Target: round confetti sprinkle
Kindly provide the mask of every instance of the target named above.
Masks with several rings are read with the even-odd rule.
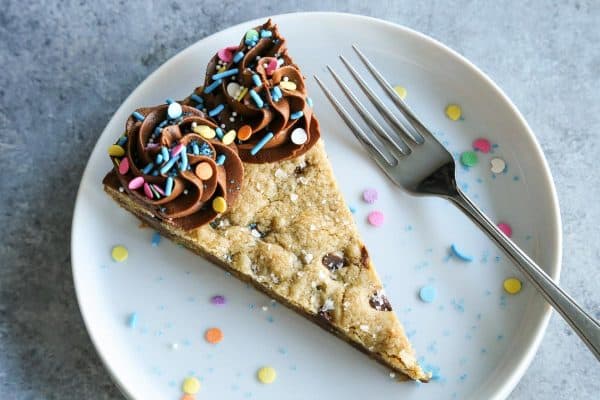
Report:
[[[119,163],[119,167],[118,168],[119,172],[121,175],[125,175],[129,170],[129,162],[128,158],[124,157]]]
[[[472,144],[473,149],[481,152],[487,154],[491,149],[491,144],[489,140],[484,138],[479,138],[475,140],[474,140]]]
[[[225,199],[222,196],[218,196],[213,200],[212,205],[213,209],[218,213],[224,213],[227,209],[227,204]]]
[[[226,90],[229,96],[234,98],[236,97],[240,94],[241,88],[241,87],[238,83],[234,82],[229,82],[226,88]]]
[[[506,163],[503,159],[499,158],[494,158],[490,160],[490,167],[491,171],[495,174],[499,174],[504,172],[506,168]]]
[[[125,155],[125,151],[123,147],[119,146],[120,145],[112,144],[108,149],[108,154],[113,157],[121,157]]]
[[[381,226],[384,222],[384,215],[382,212],[378,211],[373,211],[369,213],[367,218],[369,223],[374,226],[377,227]]]
[[[296,90],[297,87],[295,83],[291,81],[281,81],[279,85],[281,88],[289,91],[293,91]]]
[[[187,394],[184,394],[181,398],[180,400],[196,400],[195,396]]]
[[[223,332],[218,328],[209,328],[205,333],[205,340],[210,343],[212,344],[216,344],[222,341],[223,337]]]
[[[217,305],[222,305],[226,304],[226,299],[224,296],[220,295],[215,295],[210,300],[212,304]]]
[[[112,248],[111,255],[114,261],[118,262],[122,262],[126,260],[128,257],[128,252],[127,248],[121,245],[117,245]]]
[[[503,282],[503,286],[505,291],[510,294],[516,294],[521,291],[522,287],[522,284],[520,280],[516,278],[508,278]]]
[[[247,125],[244,125],[239,128],[237,133],[238,139],[243,140],[241,141],[248,140],[252,134],[252,130],[251,126]]]
[[[460,251],[455,244],[452,244],[451,247],[452,254],[458,258],[459,259],[466,262],[471,262],[473,259],[473,257],[466,254]]]
[[[507,237],[511,238],[513,233],[512,230],[511,226],[507,223],[502,222],[497,225],[497,226]]]
[[[454,121],[459,120],[461,117],[462,111],[459,105],[453,104],[449,104],[446,108],[445,110],[446,116],[450,119]]]
[[[394,86],[394,90],[399,97],[403,100],[406,98],[407,94],[407,90],[403,86],[397,85],[398,86]]]
[[[128,187],[130,190],[134,190],[138,189],[144,185],[145,181],[143,177],[140,176],[133,179],[129,182]]]
[[[170,104],[169,105],[167,111],[167,112],[169,119],[176,119],[182,116],[183,111],[181,106],[178,102],[174,102]]]
[[[182,389],[184,393],[191,395],[193,395],[199,392],[201,386],[200,382],[197,378],[193,377],[189,377],[185,378],[182,385]]]
[[[222,140],[223,144],[228,145],[229,145],[234,142],[234,141],[236,138],[236,131],[234,130],[229,130],[223,137],[221,140]]]
[[[195,173],[199,178],[203,180],[207,180],[211,178],[213,174],[213,171],[211,165],[207,162],[202,162],[197,165],[195,169]]]
[[[203,138],[207,139],[211,139],[215,137],[216,133],[214,129],[207,125],[199,125],[195,127],[194,126],[193,131],[196,133],[200,134]]]
[[[277,376],[276,372],[274,368],[269,366],[267,366],[259,369],[257,373],[257,377],[260,382],[264,384],[269,384],[274,382]]]
[[[372,188],[368,188],[363,191],[362,195],[363,199],[366,203],[371,204],[375,203],[378,198],[378,191]]]
[[[303,128],[297,128],[292,131],[291,138],[292,143],[299,145],[305,144],[308,138],[307,133]]]
[[[466,151],[461,154],[460,159],[461,164],[462,164],[467,167],[471,167],[475,166],[478,162],[478,158],[477,154],[473,151]]]
[[[424,302],[429,303],[433,302],[436,296],[436,290],[433,286],[429,285],[425,286],[424,286],[420,289],[419,294],[420,299]]]

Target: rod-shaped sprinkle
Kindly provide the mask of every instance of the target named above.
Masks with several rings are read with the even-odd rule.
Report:
[[[208,113],[210,117],[213,117],[217,115],[224,109],[224,105],[222,104],[220,104],[216,106],[216,107],[209,111],[209,113]]]
[[[240,51],[234,55],[233,60],[234,63],[238,63],[244,56],[244,52]]]
[[[253,90],[249,90],[249,93],[251,97],[255,103],[258,108],[262,108],[264,104],[264,103],[260,96],[252,89]]]
[[[172,192],[174,181],[175,180],[171,177],[168,177],[166,181],[164,192],[166,196],[170,196]]]
[[[135,119],[139,121],[143,121],[145,118],[142,114],[136,111],[135,110],[132,114],[132,115]]]
[[[304,115],[303,112],[304,111],[297,111],[291,114],[290,115],[290,119],[295,120],[300,118]]]
[[[274,136],[273,132],[269,132],[252,148],[250,153],[254,156],[271,140]]]
[[[208,94],[215,90],[222,82],[222,80],[221,79],[217,79],[204,89],[204,93]]]
[[[226,159],[226,156],[224,154],[220,154],[217,156],[216,163],[218,165],[223,165]]]
[[[223,72],[215,74],[212,77],[213,80],[220,80],[223,78],[224,78],[235,75],[240,71],[236,68],[232,68],[234,69],[227,70]]]
[[[203,104],[203,99],[199,96],[197,94],[193,93],[190,97],[193,101],[199,104]]]
[[[163,146],[162,148],[161,146],[161,154],[164,162],[165,162],[169,161],[170,157],[169,152],[167,148]]]

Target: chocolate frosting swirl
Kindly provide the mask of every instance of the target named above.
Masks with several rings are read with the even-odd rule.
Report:
[[[206,118],[200,110],[183,105],[180,117],[173,119],[168,118],[168,104],[154,107],[137,109],[127,121],[125,135],[116,143],[126,151],[123,157],[112,156],[115,168],[111,179],[105,178],[105,183],[115,180],[115,174],[121,187],[137,201],[153,211],[154,215],[174,225],[187,230],[201,226],[212,220],[220,213],[213,208],[212,201],[218,197],[223,197],[227,206],[232,205],[239,193],[243,175],[243,165],[238,155],[235,144],[225,145],[219,138],[208,139],[197,133],[194,127],[205,126],[213,130],[217,127],[214,122]],[[195,170],[199,164],[203,164],[203,180],[198,176]],[[165,152],[169,155],[168,159],[164,158]],[[170,160],[173,166],[167,168]]]
[[[207,68],[204,86],[196,89],[195,94],[203,99],[203,104],[199,104],[190,98],[186,99],[187,104],[198,106],[210,115],[224,131],[233,130],[238,132],[238,149],[240,157],[244,162],[253,163],[273,162],[297,157],[310,149],[319,139],[319,128],[317,119],[313,115],[310,98],[308,98],[304,79],[299,69],[288,55],[285,39],[280,36],[277,26],[270,20],[264,24],[248,31],[238,46],[233,46],[222,49],[210,60]],[[273,135],[255,155],[251,150],[269,134]],[[227,71],[233,72],[231,75],[219,79],[212,79],[215,75]],[[292,132],[299,128],[299,140],[292,140]],[[212,116],[209,111],[217,109],[222,105],[224,109]],[[243,129],[249,132],[249,137],[240,137]],[[235,96],[239,91],[239,85],[247,89],[247,94],[241,87],[241,96]],[[255,97],[249,92],[254,91]]]

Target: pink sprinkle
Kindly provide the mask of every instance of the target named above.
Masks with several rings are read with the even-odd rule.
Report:
[[[384,222],[384,216],[382,212],[378,211],[373,211],[369,213],[367,218],[369,223],[374,226],[377,227],[381,226]]]
[[[278,65],[277,60],[278,59],[272,58],[269,62],[267,67],[266,70],[267,75],[272,75],[272,73],[276,70]]]
[[[217,53],[219,59],[227,63],[231,62],[233,58],[233,54],[238,48],[238,46],[229,46],[219,50]]]
[[[475,140],[472,142],[473,149],[488,154],[491,148],[491,144],[490,141],[484,138],[479,138]]]
[[[151,199],[153,198],[153,194],[150,187],[148,183],[144,183],[143,186],[144,192],[147,198]]]
[[[134,190],[138,189],[144,185],[145,181],[143,177],[140,176],[133,179],[129,182],[128,187],[130,190]]]
[[[502,222],[503,223],[499,223],[497,226],[507,237],[511,238],[512,236],[512,229],[510,225]]]
[[[158,185],[154,184],[152,186],[157,192],[163,196],[165,196],[165,193]]]
[[[220,295],[215,295],[210,300],[212,304],[217,305],[223,305],[226,303],[226,299],[224,296]]]
[[[174,157],[183,151],[183,150],[185,146],[182,144],[178,144],[178,145],[174,147],[171,151],[171,156]]]
[[[146,150],[149,150],[154,149],[160,146],[160,144],[158,143],[150,143],[152,144],[147,144],[146,146]]]
[[[127,157],[123,157],[125,158],[122,158],[119,164],[118,170],[121,175],[125,175],[129,170],[129,162]]]
[[[378,193],[375,189],[371,188],[369,188],[363,191],[363,199],[366,203],[371,204],[375,203],[375,202],[378,198]]]

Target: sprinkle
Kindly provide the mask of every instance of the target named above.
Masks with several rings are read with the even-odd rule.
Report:
[[[226,92],[227,92],[229,96],[234,98],[238,96],[236,95],[239,95],[241,89],[241,85],[235,82],[230,82],[226,87]]]
[[[280,81],[279,86],[282,88],[289,91],[293,91],[296,90],[297,87],[295,83],[290,81],[285,81],[285,80],[281,82]]]
[[[216,159],[216,164],[219,165],[223,165],[225,163],[226,157],[224,154],[219,154]]]
[[[172,192],[174,181],[172,177],[168,177],[166,181],[165,188],[164,192],[166,196],[170,196]]]
[[[311,98],[309,96],[308,98],[307,96],[306,101],[309,106],[309,107],[313,108],[313,102]]]
[[[240,51],[234,55],[233,60],[234,63],[238,63],[244,56],[244,52]]]
[[[253,100],[258,108],[262,108],[264,104],[264,103],[260,96],[252,89],[248,91],[250,95]]]
[[[212,78],[213,80],[217,81],[221,81],[222,78],[225,78],[234,75],[235,75],[240,71],[236,68],[232,68],[232,69],[219,73],[213,75]]]
[[[128,257],[128,252],[127,248],[121,245],[117,245],[112,248],[111,255],[114,261],[118,262],[122,262],[126,260]]]
[[[134,111],[132,114],[132,115],[135,119],[139,121],[143,121],[145,119],[144,115],[143,115],[137,111]]]
[[[129,182],[128,187],[131,190],[135,190],[143,186],[143,185],[145,181],[143,177],[139,176],[134,178]]]
[[[403,86],[397,85],[395,87],[394,85],[394,90],[399,97],[403,100],[406,98],[407,94],[407,90]]]
[[[378,194],[377,190],[372,188],[368,188],[363,191],[362,196],[363,200],[368,204],[372,204],[376,202],[378,198]]]
[[[272,132],[268,132],[251,150],[250,152],[252,156],[254,156],[272,139],[274,135]]]
[[[494,158],[490,160],[490,170],[495,174],[503,173],[505,171],[506,167],[506,163],[503,159],[499,158]]]
[[[221,139],[224,145],[229,145],[234,142],[234,141],[236,138],[236,131],[234,130],[229,130]]]
[[[489,153],[491,149],[491,144],[489,140],[484,138],[479,138],[475,140],[474,140],[472,144],[473,149],[477,151],[479,151],[485,154]]]
[[[436,296],[436,288],[430,285],[426,285],[428,286],[424,286],[420,289],[419,294],[420,299],[424,302],[429,303],[433,302]]]
[[[128,322],[128,326],[131,328],[135,328],[137,324],[138,318],[138,314],[134,312],[129,315]]]
[[[181,157],[180,170],[183,171],[187,170],[188,164],[187,151],[183,151],[181,154]]]
[[[244,125],[238,129],[237,136],[239,140],[245,141],[245,140],[249,139],[252,134],[252,130],[251,126],[247,125]]]
[[[477,154],[473,151],[466,151],[462,153],[460,157],[460,161],[463,165],[467,167],[471,167],[475,166],[478,162],[478,158]]]
[[[159,165],[163,162],[163,157],[161,153],[158,153],[155,158],[155,162],[158,166]]]
[[[262,85],[262,83],[259,76],[257,74],[253,74],[252,76],[252,80],[254,84],[254,85],[258,87]]]
[[[217,54],[220,60],[226,63],[228,63],[232,61],[233,55],[233,51],[237,50],[238,46],[230,46],[223,48],[218,51]]]
[[[522,284],[520,280],[516,278],[509,278],[505,280],[504,279],[503,286],[505,291],[510,294],[516,294],[521,291],[522,287]]]
[[[277,376],[276,372],[274,368],[269,366],[267,366],[260,368],[257,372],[257,377],[260,382],[264,384],[270,384],[274,382]]]
[[[198,145],[194,140],[192,143],[192,153],[195,155],[199,155],[200,150],[199,149]]]
[[[120,137],[117,143],[119,146],[123,146],[127,143],[128,139],[127,136],[123,135],[125,136]]]
[[[123,147],[119,146],[120,145],[113,144],[108,148],[108,152],[109,156],[116,157],[121,157],[125,155],[125,151]]]
[[[210,117],[214,117],[220,113],[224,108],[224,104],[220,104],[208,112],[208,114]]]
[[[212,344],[216,344],[222,341],[223,337],[223,332],[218,328],[209,328],[205,333],[205,340],[210,343]]]
[[[166,174],[174,165],[178,160],[180,156],[176,156],[171,159],[164,165],[159,169],[160,174]]]
[[[290,119],[295,120],[300,118],[304,115],[303,111],[296,111],[290,115]]]
[[[203,104],[203,99],[199,96],[197,94],[193,93],[190,97],[193,101],[199,104]]]
[[[256,30],[252,29],[251,29],[247,31],[245,35],[245,44],[250,45],[254,44],[258,39],[259,38],[259,34]]]
[[[165,162],[169,161],[170,158],[169,153],[167,148],[163,146],[162,148],[161,146],[161,154],[163,158],[164,163]]]
[[[227,209],[227,204],[225,199],[221,196],[216,196],[212,203],[213,210],[218,213],[224,213]]]
[[[199,178],[203,180],[207,180],[211,178],[213,174],[213,171],[211,165],[207,162],[204,162],[200,163],[196,166],[195,173]]]
[[[450,119],[454,121],[459,120],[461,117],[462,111],[459,105],[453,104],[449,104],[446,108],[445,110],[446,116]]]
[[[220,306],[226,304],[226,298],[222,295],[214,295],[216,296],[212,296],[210,300],[211,304]]]
[[[374,226],[377,227],[381,226],[384,222],[384,214],[379,211],[373,211],[369,213],[367,218],[369,223]]]
[[[174,342],[174,343],[171,344],[171,349],[175,351],[178,350],[179,346],[179,344]]]
[[[277,69],[278,65],[278,64],[277,60],[273,58],[273,59],[270,60],[266,67],[266,72],[269,76]]]
[[[152,184],[151,187],[153,191],[163,196],[165,196],[165,194],[163,190],[157,185],[156,184]],[[160,196],[155,196],[158,197]]]
[[[143,185],[143,189],[144,193],[148,199],[153,199],[153,193],[148,183],[146,181]]]
[[[222,139],[223,135],[223,131],[222,128],[218,127],[215,128],[215,133],[218,138],[221,139]]]
[[[275,86],[272,90],[272,97],[274,101],[278,101],[279,99],[283,97],[283,95],[279,86]]]
[[[215,90],[222,82],[222,80],[218,79],[220,80],[216,80],[209,85],[210,86],[205,87],[204,92],[206,94],[208,94]]]
[[[171,149],[171,156],[175,157],[183,151],[185,147],[184,145],[180,143]]]
[[[119,163],[118,170],[121,175],[125,175],[129,170],[129,163],[128,158],[124,157]]]
[[[241,101],[246,95],[248,92],[248,88],[244,87],[243,87],[240,92],[238,96],[236,98],[237,101]]]
[[[159,232],[154,232],[152,236],[151,243],[153,247],[157,247],[159,245],[161,238],[161,236]]]
[[[497,226],[507,237],[511,238],[512,236],[512,227],[507,223],[502,222],[497,225]]]
[[[300,145],[306,143],[308,138],[307,133],[304,129],[299,127],[299,128],[294,129],[291,134],[291,140],[293,144]]]
[[[154,167],[154,165],[151,161],[150,163],[146,165],[147,166],[143,168],[142,171],[145,174],[149,174],[152,170]]]
[[[201,383],[200,382],[197,378],[193,377],[189,377],[185,378],[182,385],[182,389],[184,393],[191,395],[198,393],[201,387]]]
[[[466,262],[470,262],[473,261],[473,257],[466,254],[460,251],[455,244],[452,244],[450,248],[453,255],[455,256],[459,259]]]
[[[170,120],[181,118],[180,117],[182,116],[183,112],[182,108],[180,104],[176,102],[171,102],[173,103],[170,103],[167,110],[167,114]]]
[[[264,29],[260,31],[260,37],[263,38],[267,38],[272,37],[272,32],[268,30],[264,30]]]
[[[198,125],[192,129],[193,131],[194,132],[200,135],[204,138],[207,139],[211,139],[215,137],[216,133],[214,129],[207,125]]]

